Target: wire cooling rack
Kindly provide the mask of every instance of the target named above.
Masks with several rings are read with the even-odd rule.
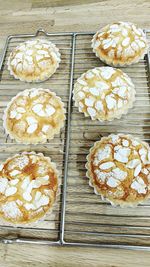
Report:
[[[72,100],[72,93],[74,82],[82,73],[91,68],[104,65],[93,53],[91,47],[91,40],[93,33],[47,33],[41,29],[34,34],[8,36],[6,43],[1,59],[0,66],[1,70],[0,85],[0,145],[1,147],[0,160],[3,160],[12,154],[25,150],[30,151],[42,152],[56,162],[61,174],[62,184],[60,197],[55,207],[52,215],[48,215],[42,220],[32,226],[24,227],[12,227],[4,223],[0,225],[1,234],[0,232],[1,241],[6,243],[19,242],[59,245],[76,245],[102,247],[111,247],[133,249],[141,249],[150,250],[150,201],[135,208],[127,208],[113,207],[108,203],[100,199],[89,186],[85,168],[86,156],[94,142],[102,137],[111,133],[126,133],[133,134],[150,143],[150,76],[149,72],[150,64],[149,53],[138,63],[131,66],[122,68],[132,79],[136,87],[137,94],[135,103],[133,109],[119,120],[115,120],[112,122],[101,123],[97,121],[92,121],[79,113]],[[60,135],[55,137],[53,141],[47,140],[46,144],[32,146],[21,145],[11,141],[4,133],[2,125],[2,116],[4,108],[9,100],[20,91],[33,87],[37,87],[50,88],[60,96],[65,104],[67,112],[65,128],[61,131]],[[28,84],[15,80],[10,76],[6,65],[8,56],[13,47],[25,40],[31,38],[35,38],[42,33],[47,38],[55,43],[60,50],[62,57],[60,67],[56,73],[50,79],[43,83],[37,84]],[[146,30],[148,40],[150,40],[150,31]]]

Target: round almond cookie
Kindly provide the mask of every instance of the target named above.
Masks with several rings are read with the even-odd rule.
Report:
[[[96,55],[98,57],[104,62],[109,65],[117,66],[121,66],[128,65],[139,62],[140,59],[143,59],[144,55],[146,54],[148,49],[148,45],[144,31],[142,29],[138,28],[133,24],[129,22],[115,22],[117,23],[110,24],[99,30],[94,36],[92,40],[92,45],[93,51]]]
[[[45,157],[42,153],[37,154],[34,152],[24,152],[8,159],[2,164],[0,166],[0,192],[1,196],[0,201],[0,217],[5,220],[15,224],[25,223],[29,223],[37,220],[45,215],[49,211],[51,211],[56,199],[58,193],[59,183],[58,176],[58,172],[54,163],[52,163],[50,157]]]
[[[37,88],[31,88],[19,93],[8,103],[7,107],[4,113],[3,121],[3,125],[7,135],[9,133],[10,138],[22,143],[28,144],[45,143],[49,139],[53,139],[54,135],[59,133],[61,128],[64,126],[65,116],[65,112],[64,105],[60,98],[53,92],[47,89]]]
[[[40,82],[45,80],[52,76],[53,74],[59,66],[60,60],[60,56],[59,49],[51,42],[45,39],[36,39],[34,40],[29,40],[25,42],[20,44],[11,52],[9,57],[8,60],[8,71],[9,69],[11,75],[13,75],[15,79],[18,79],[22,81],[31,82]]]
[[[132,108],[133,104],[135,100],[135,92],[134,85],[128,75],[122,72],[121,70],[110,67],[99,67],[92,69],[81,75],[77,80],[74,87],[74,94],[73,98],[75,101],[75,105],[80,110],[78,111],[84,113],[85,117],[90,116],[92,120],[107,121],[105,120],[111,121],[115,118],[119,119],[122,115],[127,113],[129,108]]]
[[[150,150],[149,145],[141,140],[130,135],[119,134],[117,135],[112,134],[107,137],[103,137],[100,141],[95,142],[94,146],[90,150],[89,154],[87,157],[87,162],[86,166],[87,170],[87,176],[89,179],[89,185],[94,187],[94,193],[101,195],[102,199],[105,198],[113,205],[128,206],[134,206],[142,202],[149,197],[150,193]]]

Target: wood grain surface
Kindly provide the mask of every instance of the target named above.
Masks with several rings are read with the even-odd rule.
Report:
[[[20,0],[6,1],[0,0],[0,49],[2,49],[7,35],[19,33],[34,33],[39,27],[43,27],[47,32],[68,31],[94,31],[107,23],[118,20],[130,21],[136,23],[144,28],[150,28],[150,18],[149,14],[150,10],[150,0],[111,0],[95,1],[89,0],[85,1],[81,0],[63,0],[26,0],[22,1]],[[0,244],[0,266],[5,267],[14,267],[18,266],[23,267],[39,266],[37,267],[59,266],[63,267],[72,266],[101,266],[105,267],[140,266],[150,266],[150,253],[145,251],[133,251],[110,249],[78,248],[80,247],[52,247],[44,245],[39,246],[26,244],[22,245],[18,244]]]

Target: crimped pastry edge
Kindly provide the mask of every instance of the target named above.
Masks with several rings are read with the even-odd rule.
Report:
[[[86,162],[85,166],[86,170],[86,176],[89,180],[89,186],[93,188],[95,194],[100,196],[102,200],[107,200],[112,206],[117,207],[115,206],[126,207],[132,207],[132,208],[136,207],[140,204],[141,204],[146,201],[146,200],[150,198],[150,195],[146,197],[143,200],[139,201],[129,202],[125,202],[118,200],[111,201],[108,197],[104,197],[102,193],[99,191],[98,190],[94,184],[92,176],[92,174],[90,171],[90,155],[92,151],[99,143],[105,141],[103,140],[107,140],[108,137],[112,135],[122,136],[123,137],[125,136],[130,139],[132,138],[135,140],[136,140],[145,146],[150,150],[150,148],[147,142],[142,141],[141,139],[130,134],[119,134],[121,133],[117,134],[113,133],[107,136],[102,137],[99,141],[96,141],[92,147],[91,147],[87,156],[86,157],[87,162]]]
[[[9,136],[13,141],[14,139],[17,143],[28,144],[33,144],[33,145],[45,143],[46,143],[48,138],[49,140],[53,139],[55,135],[60,133],[61,128],[63,128],[65,124],[65,119],[66,120],[64,104],[59,96],[57,96],[55,92],[51,91],[50,89],[36,88],[32,88],[30,89],[25,89],[25,90],[20,92],[10,100],[5,109],[4,112],[2,119],[3,121],[3,125],[6,135],[10,135]],[[12,134],[7,127],[6,121],[7,117],[7,114],[10,107],[13,102],[14,101],[19,97],[17,96],[21,96],[23,92],[29,91],[27,92],[29,92],[33,90],[33,89],[37,90],[41,90],[52,94],[53,96],[57,97],[57,98],[60,102],[62,110],[64,114],[64,119],[62,122],[61,120],[60,126],[54,133],[51,137],[43,139],[43,141],[37,141],[33,142],[33,139],[30,143],[30,141],[23,141],[19,139]]]
[[[58,186],[55,198],[53,204],[52,202],[52,206],[46,211],[44,215],[37,219],[32,219],[31,221],[27,222],[19,222],[21,223],[16,222],[16,223],[6,219],[2,216],[0,216],[0,222],[2,222],[4,224],[11,225],[9,226],[16,227],[23,226],[27,227],[27,226],[31,227],[31,225],[36,225],[40,222],[43,222],[47,216],[47,215],[52,216],[53,214],[53,210],[56,204],[61,193],[60,184],[61,186],[61,181],[59,177],[60,173],[58,170],[55,162],[52,162],[50,157],[44,156],[44,154],[40,152],[41,153],[37,153],[34,151],[26,152],[28,151],[24,151],[19,153],[13,155],[13,156],[6,159],[5,162],[1,162],[1,164],[5,164],[10,160],[18,156],[25,155],[29,155],[27,154],[34,155],[38,155],[47,159],[47,160],[52,167],[57,177],[58,185]]]

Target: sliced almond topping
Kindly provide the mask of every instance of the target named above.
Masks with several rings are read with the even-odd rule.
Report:
[[[137,165],[135,169],[134,174],[135,177],[138,176],[141,171],[142,167],[142,165],[140,164],[138,165]]]
[[[9,185],[14,185],[18,184],[19,180],[20,179],[14,179],[9,182],[11,184]]]
[[[97,96],[99,95],[99,91],[96,87],[94,88],[95,87],[89,89],[89,90],[92,95]]]
[[[31,201],[32,199],[32,198],[31,194],[27,191],[26,190],[23,194],[23,198],[27,201]]]
[[[17,111],[15,110],[11,111],[10,112],[10,118],[12,118],[12,119],[16,117],[17,113]]]
[[[4,177],[0,178],[0,193],[2,193],[2,195],[5,191],[7,187],[8,183],[8,179],[6,178],[2,178]]]
[[[11,177],[12,176],[15,176],[21,173],[19,170],[14,170],[10,172]]]
[[[95,108],[99,111],[104,111],[104,107],[103,106],[102,101],[97,101],[95,105]]]
[[[13,195],[17,192],[17,188],[12,186],[10,187],[8,187],[5,192],[5,196],[7,196],[5,197]]]
[[[50,116],[54,114],[56,110],[55,109],[53,106],[49,105],[47,105],[45,110],[48,116]]]
[[[37,122],[37,120],[33,117],[30,116],[26,118],[27,121],[29,125],[36,124]]]
[[[85,98],[85,103],[88,107],[92,107],[94,103],[94,98],[93,100],[90,96],[89,98]]]
[[[87,85],[86,81],[83,80],[83,79],[79,79],[77,80],[79,84],[86,86]]]
[[[49,129],[49,125],[44,125],[42,128],[42,132],[46,133],[48,130]]]
[[[100,168],[103,170],[105,170],[110,168],[116,165],[112,162],[107,162],[102,164],[101,163]]]
[[[110,177],[107,181],[107,185],[113,188],[117,187],[119,183],[119,181],[112,177]]]
[[[16,111],[20,113],[25,113],[27,111],[22,107],[18,107],[17,106]]]
[[[122,45],[124,46],[128,46],[130,42],[130,38],[128,37],[126,38],[122,41]]]
[[[78,93],[78,97],[81,99],[83,99],[85,96],[84,92],[80,91]]]
[[[125,139],[122,141],[123,146],[128,147],[129,145],[129,141]]]
[[[0,171],[2,171],[3,170],[4,164],[0,164]]]
[[[128,168],[132,169],[136,167],[136,166],[140,164],[140,160],[138,159],[134,159],[130,161],[129,161],[127,165]]]
[[[91,117],[94,117],[96,114],[96,110],[93,108],[89,107],[88,106],[87,111]]]
[[[37,124],[31,124],[27,129],[27,133],[31,134],[31,133],[35,132],[38,126]]]
[[[115,99],[109,95],[108,96],[107,94],[106,99],[107,106],[109,110],[115,108],[117,103]]]

